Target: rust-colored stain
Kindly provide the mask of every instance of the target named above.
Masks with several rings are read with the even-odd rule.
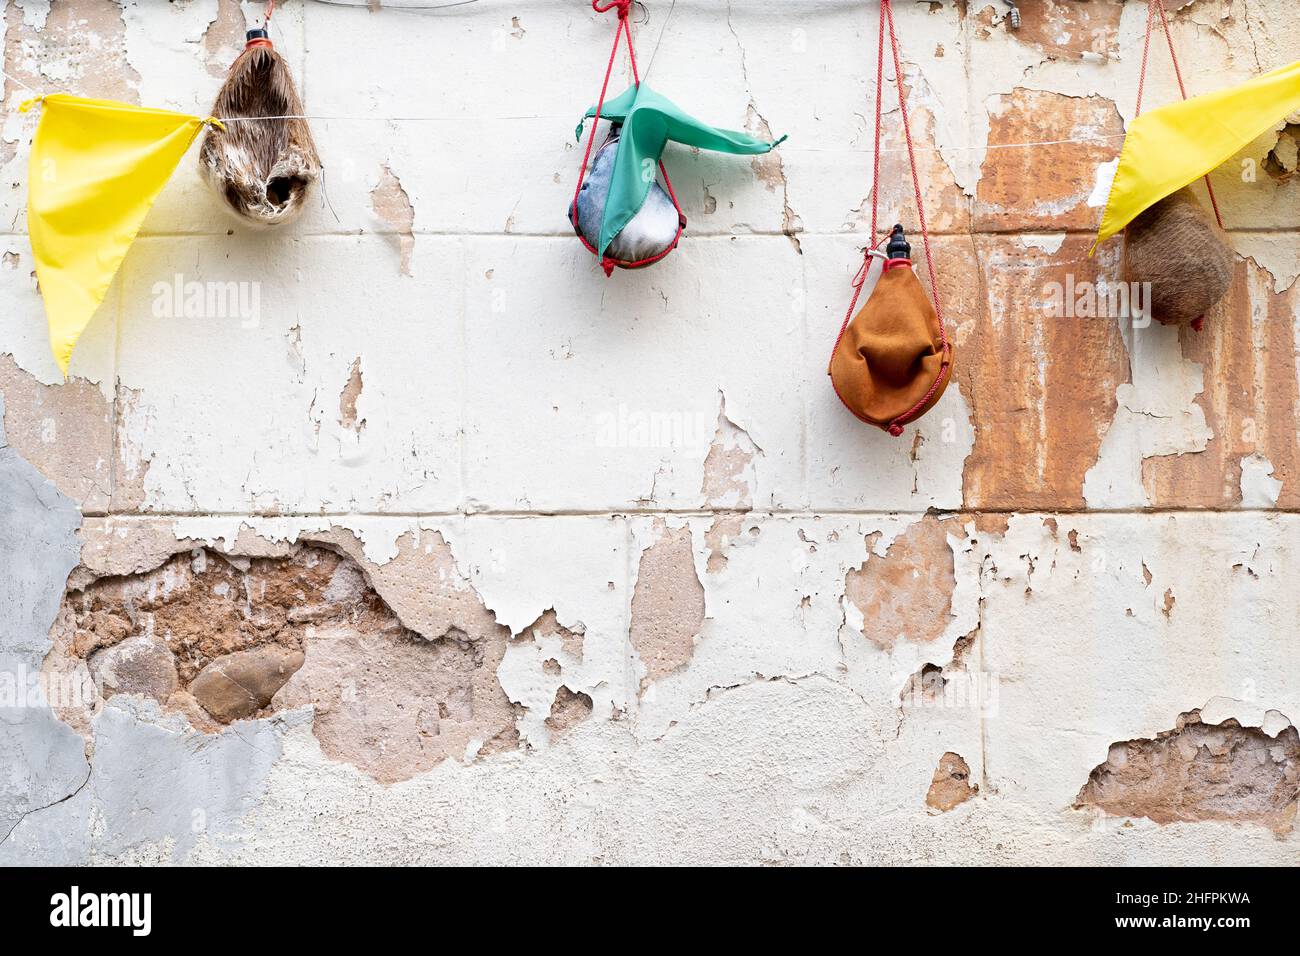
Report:
[[[1101,273],[1113,274],[1112,248],[1088,260],[1089,236],[1068,236],[1055,254],[1024,246],[1017,238],[988,236],[978,239],[985,280],[981,310],[954,372],[971,408],[976,441],[964,469],[964,502],[970,509],[1058,510],[1084,508],[1083,479],[1094,462],[1117,407],[1116,388],[1130,378],[1129,360],[1117,319],[1057,317],[1049,306],[1049,283],[1065,283],[1072,272],[1076,282],[1095,281]]]
[[[1113,102],[1101,96],[1077,97],[1046,91],[1018,88],[989,102],[989,146],[977,189],[976,228],[983,231],[1040,230],[1081,230],[1095,228],[1099,211],[1086,203],[1096,185],[1098,166],[1118,156],[1124,131],[1122,120]],[[1031,149],[1012,147],[1025,142],[1048,143]]]
[[[890,650],[900,638],[918,643],[934,641],[944,634],[952,617],[952,598],[956,583],[953,553],[948,541],[948,523],[928,514],[892,542],[883,557],[873,554],[858,568],[848,569],[845,582],[845,599],[855,606],[863,617],[863,636],[885,650]]]
[[[1142,464],[1143,484],[1152,507],[1228,507],[1241,503],[1242,460],[1256,453],[1266,457],[1273,467],[1273,478],[1283,483],[1277,504],[1285,509],[1300,506],[1300,448],[1297,444],[1297,407],[1300,403],[1297,375],[1295,323],[1300,310],[1300,284],[1280,294],[1273,292],[1270,275],[1248,260],[1238,261],[1233,284],[1227,297],[1206,319],[1203,331],[1179,330],[1184,358],[1202,364],[1204,389],[1196,399],[1213,434],[1204,451],[1146,458]]]
[[[1109,60],[1119,53],[1119,28],[1123,7],[1123,0],[1094,0],[1082,4],[1074,0],[1033,0],[1020,5],[1022,25],[1011,34],[1018,42],[1035,47],[1052,59],[1081,59],[1089,53]]]

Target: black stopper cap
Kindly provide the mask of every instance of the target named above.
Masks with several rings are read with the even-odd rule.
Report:
[[[902,225],[897,223],[892,229],[886,251],[887,256],[891,259],[910,259],[911,248],[905,237]]]

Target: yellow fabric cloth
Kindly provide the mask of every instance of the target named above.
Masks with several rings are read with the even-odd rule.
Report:
[[[1092,254],[1101,242],[1120,231],[1146,209],[1214,169],[1295,110],[1300,109],[1300,60],[1231,88],[1208,93],[1156,109],[1137,117],[1127,131],[1119,162]]]
[[[42,112],[31,149],[29,167],[28,228],[47,317],[51,347],[61,370],[66,374],[73,347],[101,302],[155,199],[205,122],[218,122],[184,114],[62,94],[53,94],[22,104],[23,113],[41,101]]]

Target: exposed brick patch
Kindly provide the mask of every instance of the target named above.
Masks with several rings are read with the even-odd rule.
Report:
[[[69,89],[88,97],[137,103],[140,78],[127,59],[125,28],[122,5],[116,0],[53,0],[39,30],[26,21],[22,4],[6,3],[3,62],[5,72],[37,90]],[[0,139],[0,165],[8,163],[16,153],[16,142]],[[23,87],[7,79],[3,81],[4,102],[12,104],[15,93],[27,94]],[[47,63],[53,67],[48,80],[44,73]]]
[[[310,636],[305,663],[276,697],[276,706],[290,707],[311,704],[315,709],[314,732],[325,754],[352,764],[385,784],[407,779],[447,759],[471,756],[475,750],[493,752],[517,746],[514,709],[497,682],[495,672],[505,648],[505,629],[493,639],[475,639],[456,627],[431,640],[402,627],[394,617],[388,630],[369,633],[343,624],[320,628]]]
[[[640,689],[684,666],[694,653],[695,641],[703,624],[705,609],[704,590],[695,569],[691,531],[687,526],[673,532],[660,521],[656,524],[658,540],[641,554],[631,605],[630,640],[645,670]]]
[[[411,263],[414,246],[413,226],[414,220],[414,210],[407,192],[388,164],[381,166],[381,175],[378,183],[371,193],[372,210],[391,230],[396,239],[399,255],[399,270],[402,275],[412,276]]]
[[[716,514],[704,537],[705,543],[709,550],[709,555],[706,565],[706,571],[711,574],[720,572],[728,563],[726,551],[729,545],[741,532],[746,513],[740,512]]]
[[[753,505],[754,459],[762,453],[747,432],[727,416],[725,398],[720,396],[716,431],[705,458],[701,493],[706,509],[748,511]]]
[[[579,663],[583,660],[585,633],[585,628],[579,623],[572,629],[560,624],[556,611],[552,608],[546,610],[538,619],[512,640],[516,642],[539,640],[549,637],[558,637],[563,653],[568,657]]]
[[[1050,59],[1082,59],[1086,54],[1113,60],[1119,53],[1119,28],[1123,7],[1123,0],[1094,0],[1088,3],[1079,3],[1074,0],[1035,0],[1020,5],[1022,26],[1011,34],[1018,42],[1036,47]]]
[[[79,503],[83,513],[102,513],[108,510],[112,489],[113,408],[97,385],[78,377],[58,385],[45,385],[19,366],[9,354],[0,354],[0,393],[4,398],[3,428],[7,443],[56,485],[60,491]]]
[[[1217,725],[1202,723],[1199,709],[1179,715],[1174,728],[1160,733],[1153,739],[1136,739],[1112,744],[1107,760],[1094,769],[1075,801],[1075,807],[1094,807],[1110,815],[1148,818],[1159,824],[1217,820],[1261,824],[1282,835],[1290,831],[1295,817],[1300,784],[1300,734],[1289,724],[1274,737],[1255,727],[1244,727],[1231,718]]]
[[[932,515],[927,515],[894,540],[883,557],[872,554],[860,567],[848,570],[845,583],[845,597],[861,614],[863,636],[884,650],[890,650],[899,639],[920,643],[936,640],[944,634],[952,617],[952,598],[956,583],[954,558],[943,523]]]
[[[225,79],[231,65],[244,47],[247,24],[240,0],[218,0],[215,15],[205,31],[202,42],[205,65],[209,74],[219,79]]]
[[[355,563],[325,548],[299,547],[288,559],[230,558],[204,547],[173,555],[156,568],[140,574],[102,577],[67,593],[55,626],[56,645],[82,659],[140,634],[166,647],[173,656],[181,687],[187,687],[210,664],[233,653],[269,646],[301,652],[308,627],[328,620],[347,619],[368,626],[390,614],[376,594],[367,588]]]
[[[562,685],[558,688],[549,714],[544,723],[554,737],[561,735],[588,718],[593,711],[593,702],[591,697],[585,693],[572,691],[566,686]]]
[[[212,731],[229,722],[310,704],[315,708],[313,730],[327,756],[346,761],[385,783],[409,778],[448,757],[460,758],[517,747],[516,711],[495,678],[509,635],[471,591],[443,578],[421,592],[456,621],[432,638],[406,627],[372,585],[359,561],[328,547],[298,543],[281,556],[237,557],[202,547],[168,557],[154,568],[136,573],[96,577],[84,571],[75,572],[54,627],[53,668],[73,671],[84,661],[103,698],[127,692],[155,698],[169,711],[185,715],[199,730]],[[445,542],[437,534],[425,553],[427,565],[451,559]],[[60,714],[85,735],[90,731],[86,712]]]
[[[979,791],[979,786],[970,784],[970,769],[966,761],[958,754],[946,751],[942,756],[934,774],[925,801],[928,806],[940,812],[946,812],[977,795]]]
[[[705,507],[718,511],[705,535],[705,544],[710,549],[706,569],[710,573],[720,572],[727,564],[726,548],[740,533],[745,514],[752,509],[755,479],[754,468],[755,459],[762,453],[747,432],[726,415],[725,396],[720,396],[716,430],[705,459],[701,493]]]
[[[358,405],[364,386],[364,382],[361,367],[361,358],[357,357],[350,367],[348,379],[340,394],[339,403],[339,425],[358,434],[364,429],[366,421],[358,415]]]

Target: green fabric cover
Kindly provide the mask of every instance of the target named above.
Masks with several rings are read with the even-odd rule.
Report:
[[[668,140],[703,149],[740,155],[767,153],[787,137],[782,137],[774,142],[759,140],[745,133],[711,127],[687,115],[668,99],[641,84],[630,87],[616,98],[602,104],[600,118],[623,124],[610,189],[605,205],[598,249],[602,255],[611,241],[639,211],[655,178],[657,165]],[[597,107],[591,106],[585,118],[595,117]],[[581,122],[577,128],[577,139],[581,139],[583,126]]]

